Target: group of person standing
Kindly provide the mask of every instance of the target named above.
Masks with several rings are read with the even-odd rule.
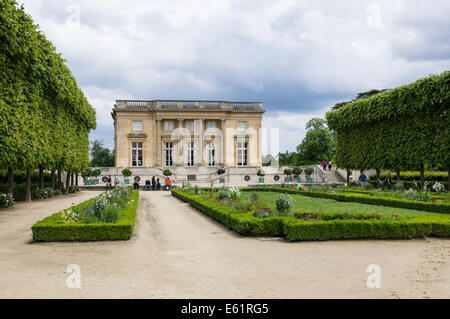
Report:
[[[332,168],[332,160],[329,161],[323,160],[322,163],[323,170],[326,171],[327,168],[327,166],[330,171]]]
[[[150,191],[153,190],[161,190],[161,186],[160,179],[153,176],[151,180],[152,181],[148,180],[145,181],[144,190]],[[170,177],[166,177],[165,181],[164,190],[170,190],[172,182]]]

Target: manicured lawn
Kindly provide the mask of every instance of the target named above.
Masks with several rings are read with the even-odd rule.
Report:
[[[350,202],[340,202],[330,199],[316,198],[298,195],[290,195],[294,201],[294,206],[293,210],[317,212],[321,211],[336,212],[342,212],[346,211],[350,213],[355,213],[359,212],[368,213],[375,213],[377,212],[382,215],[386,215],[390,216],[394,214],[403,215],[436,215],[435,213],[391,207],[370,205]],[[275,198],[280,193],[272,192],[258,192],[258,196],[267,206],[273,210],[275,209]]]

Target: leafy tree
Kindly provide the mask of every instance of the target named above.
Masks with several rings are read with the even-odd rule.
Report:
[[[324,160],[328,160],[333,158],[335,153],[335,142],[332,133],[326,125],[325,120],[318,118],[312,118],[306,125],[307,130],[305,138],[302,140],[301,144],[297,146],[296,150],[297,150],[302,165],[307,164],[314,164]],[[299,165],[298,161],[296,164]]]
[[[103,147],[103,143],[98,140],[96,140],[91,143],[91,157],[90,166],[93,167],[113,167],[114,165],[114,153],[107,148]]]
[[[95,111],[88,102],[61,56],[25,12],[23,6],[19,7],[15,0],[1,0],[0,5],[0,166],[9,170],[9,189],[13,189],[13,170],[22,169],[27,171],[26,200],[31,200],[31,174],[35,169],[57,171],[60,178],[61,171],[66,171],[68,177],[74,172],[80,172],[89,164],[88,135],[90,130],[95,128]]]

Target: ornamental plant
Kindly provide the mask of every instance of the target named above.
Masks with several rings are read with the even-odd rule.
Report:
[[[126,177],[132,176],[131,175],[132,173],[130,169],[128,168],[124,168],[123,170],[122,168],[122,172],[121,170],[123,176]]]
[[[167,177],[168,176],[172,176],[172,172],[168,169],[164,169],[163,174],[163,175]]]
[[[297,177],[302,174],[303,171],[302,168],[298,167],[294,167],[296,168],[293,168],[292,173],[293,173],[295,177]]]
[[[312,167],[306,167],[304,171],[306,176],[310,177],[314,172],[314,168]]]
[[[0,194],[0,208],[6,208],[14,205],[15,203],[13,195],[14,194],[8,193],[4,194]]]
[[[225,172],[226,172],[224,168],[219,168],[217,171],[217,173],[219,176],[225,174]]]
[[[275,200],[276,208],[276,209],[279,214],[279,216],[285,217],[289,216],[290,211],[292,210],[293,204],[293,200],[291,196],[283,194],[280,194],[276,196],[276,202]]]

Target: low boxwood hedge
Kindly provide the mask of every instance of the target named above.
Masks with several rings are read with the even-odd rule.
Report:
[[[299,219],[295,217],[271,217],[263,219],[254,218],[251,213],[239,212],[227,206],[218,204],[198,196],[187,193],[177,189],[172,189],[172,195],[188,203],[192,206],[238,233],[242,235],[259,235],[284,236],[291,241],[314,240],[349,239],[401,239],[430,236],[450,237],[450,218],[445,215],[435,215],[405,216],[395,220],[373,219],[357,219],[366,217],[363,212],[354,219],[336,220],[310,221]],[[294,215],[305,214],[301,212],[294,212]]]
[[[66,224],[62,223],[61,212],[56,213],[36,223],[32,227],[32,235],[34,241],[90,241],[113,240],[127,240],[132,236],[134,229],[136,213],[139,195],[139,191],[135,190],[129,198],[130,203],[123,210],[116,223],[79,224],[75,223]],[[82,207],[91,203],[95,199],[91,199],[76,206]]]
[[[313,191],[282,188],[259,188],[246,188],[241,190],[246,191],[264,191],[286,193],[291,194],[295,194],[312,197],[332,199],[344,202],[356,202],[364,204],[402,208],[446,214],[450,214],[450,204],[446,203],[423,202],[387,197],[376,197],[364,194],[354,193],[330,193]]]

